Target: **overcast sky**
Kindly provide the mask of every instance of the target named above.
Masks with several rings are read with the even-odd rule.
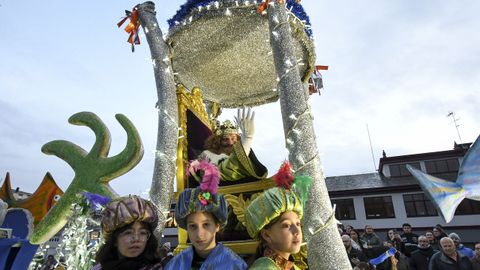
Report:
[[[376,167],[383,149],[390,156],[452,149],[454,141],[460,141],[451,118],[446,117],[449,111],[454,111],[459,119],[459,130],[463,142],[473,142],[480,132],[480,105],[478,101],[480,86],[480,20],[478,16],[480,2],[475,0],[431,0],[409,1],[397,0],[333,1],[303,0],[303,5],[310,17],[316,44],[317,63],[331,68],[323,73],[325,88],[320,96],[312,95],[317,142],[326,176],[366,173],[375,171],[371,155],[366,125],[369,125]],[[121,112],[133,121],[140,133],[145,149],[144,158],[132,171],[110,183],[120,195],[145,193],[151,184],[157,128],[157,114],[154,108],[157,98],[149,50],[144,36],[135,53],[131,53],[126,33],[115,26],[126,10],[138,3],[133,1],[44,1],[0,0],[0,153],[0,180],[10,171],[13,186],[31,193],[37,188],[46,172],[50,171],[62,190],[66,190],[74,175],[70,167],[61,159],[41,153],[41,145],[56,139],[68,140],[88,150],[96,139],[90,129],[68,124],[67,119],[76,112],[93,111],[104,121],[112,134],[111,156],[122,150],[126,139],[125,133],[113,116]],[[256,133],[253,148],[272,174],[286,157],[279,104],[275,103],[256,108]],[[167,30],[166,20],[171,17],[184,1],[157,1],[157,17],[163,30]],[[221,118],[229,116],[228,110]]]

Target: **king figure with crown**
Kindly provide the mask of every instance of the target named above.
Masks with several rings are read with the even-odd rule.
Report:
[[[268,172],[266,167],[259,162],[251,148],[254,132],[254,113],[250,109],[239,109],[235,118],[235,123],[229,120],[225,120],[222,124],[216,126],[214,132],[205,142],[205,150],[199,155],[198,159],[206,159],[218,166],[221,173],[221,180],[226,181],[248,181],[266,179]]]

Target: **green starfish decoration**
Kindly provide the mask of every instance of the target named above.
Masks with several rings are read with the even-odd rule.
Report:
[[[71,183],[59,201],[36,226],[30,240],[31,244],[40,244],[47,241],[63,228],[72,214],[71,207],[73,203],[79,203],[82,199],[82,192],[89,192],[111,197],[116,197],[118,196],[108,184],[112,179],[124,174],[133,168],[140,161],[143,156],[143,148],[139,134],[134,126],[127,117],[121,114],[117,114],[116,118],[126,131],[127,135],[127,144],[123,151],[112,157],[107,157],[110,149],[111,139],[110,132],[98,116],[90,112],[80,112],[71,116],[68,120],[70,124],[87,126],[95,132],[96,140],[92,148],[88,153],[80,147],[68,141],[62,140],[58,140],[52,141],[44,145],[41,149],[43,153],[56,156],[62,159],[70,165],[74,171],[75,175]]]

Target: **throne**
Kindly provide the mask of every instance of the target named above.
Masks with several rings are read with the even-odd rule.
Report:
[[[189,161],[195,159],[204,149],[204,142],[212,133],[216,119],[220,113],[220,108],[218,104],[214,103],[209,104],[209,114],[207,108],[203,101],[201,88],[196,87],[189,91],[181,84],[177,86],[177,92],[179,128],[179,136],[177,152],[177,171],[176,175],[177,183],[177,191],[174,198],[178,199],[178,194],[186,188],[194,188],[200,184],[193,179],[185,177],[185,172]],[[255,194],[262,192],[263,190],[274,186],[274,182],[270,179],[260,180],[253,180],[247,179],[241,181],[231,182],[225,181],[221,181],[219,185],[218,192],[224,195],[229,204],[229,209],[228,224],[221,232],[217,234],[217,240],[221,242],[238,254],[243,255],[253,254],[259,242],[250,238],[245,228],[240,221],[243,217],[243,211]],[[178,227],[178,245],[175,251],[179,252],[189,245],[186,231]]]

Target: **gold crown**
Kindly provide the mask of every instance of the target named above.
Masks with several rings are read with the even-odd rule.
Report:
[[[229,120],[225,120],[220,126],[218,120],[217,123],[215,130],[215,135],[234,134],[238,134],[238,126],[233,123]]]

